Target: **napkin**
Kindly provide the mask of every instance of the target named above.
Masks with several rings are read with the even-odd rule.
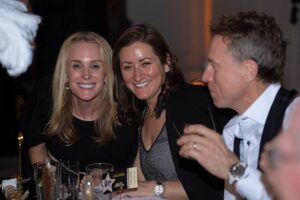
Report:
[[[11,179],[8,179],[2,180],[2,191],[4,191],[6,186],[10,186],[9,185],[14,187],[15,189],[17,186],[17,179],[15,178]]]
[[[21,191],[18,195],[17,186],[17,178],[12,178],[14,179],[6,179],[2,180],[2,185],[1,183],[2,188],[2,192],[3,192],[5,196],[8,200],[12,198],[12,199],[16,199],[25,200],[28,196],[29,192],[28,190],[24,192],[24,194],[21,193]]]

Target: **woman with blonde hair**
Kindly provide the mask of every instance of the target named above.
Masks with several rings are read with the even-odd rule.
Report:
[[[113,97],[113,86],[114,78],[112,70],[112,49],[105,39],[93,32],[77,32],[68,37],[63,44],[60,50],[55,68],[52,84],[52,109],[50,119],[45,130],[45,134],[40,143],[30,148],[29,152],[32,163],[41,161],[48,157],[55,160],[79,161],[81,170],[84,170],[85,166],[90,163],[101,162],[108,162],[113,164],[117,168],[129,167],[132,163],[137,139],[136,129],[128,124],[122,124],[118,122],[116,115],[116,106]]]

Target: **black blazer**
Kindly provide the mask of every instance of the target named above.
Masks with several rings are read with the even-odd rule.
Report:
[[[202,124],[210,128],[215,129],[221,134],[224,127],[228,120],[234,116],[236,112],[226,109],[218,109],[213,106],[207,87],[201,86],[185,85],[179,89],[168,98],[166,106],[166,123],[169,142],[171,152],[179,180],[180,180],[190,200],[209,199],[223,199],[224,181],[215,177],[210,174],[195,161],[190,160],[180,157],[178,153],[179,147],[176,143],[177,139],[180,137],[176,131],[174,126],[182,133],[183,128],[185,123],[192,124]]]
[[[282,87],[281,87],[276,95],[276,96],[268,114],[265,125],[263,131],[261,140],[260,144],[259,155],[258,161],[260,161],[261,155],[265,144],[270,141],[278,135],[282,126],[283,121],[286,110],[289,105],[299,93],[296,90],[292,89],[293,90],[288,90]]]

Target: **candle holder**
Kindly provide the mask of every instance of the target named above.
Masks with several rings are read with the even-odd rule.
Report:
[[[19,147],[18,164],[18,168],[17,185],[17,191],[21,191],[21,193],[23,189],[22,187],[22,183],[23,179],[22,174],[22,145],[24,141],[24,137],[22,132],[19,132],[18,135],[18,143]]]

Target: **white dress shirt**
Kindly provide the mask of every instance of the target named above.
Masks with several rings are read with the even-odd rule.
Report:
[[[223,131],[223,138],[228,148],[233,151],[234,135],[237,124],[242,118],[249,118],[251,121],[251,128],[247,129],[247,131],[243,131],[243,146],[244,150],[242,151],[244,160],[243,162],[248,165],[242,178],[235,183],[236,191],[240,196],[249,200],[266,200],[271,199],[267,193],[266,189],[261,181],[261,172],[257,169],[260,144],[262,134],[268,114],[275,98],[280,88],[280,84],[270,84],[267,88],[243,114],[236,116],[229,121],[226,125]],[[283,127],[285,128],[288,122],[287,118],[294,106],[293,105],[300,102],[300,98],[298,96],[289,106],[286,111],[284,119],[284,123]],[[236,200],[235,196],[225,189],[224,194],[224,200]]]

